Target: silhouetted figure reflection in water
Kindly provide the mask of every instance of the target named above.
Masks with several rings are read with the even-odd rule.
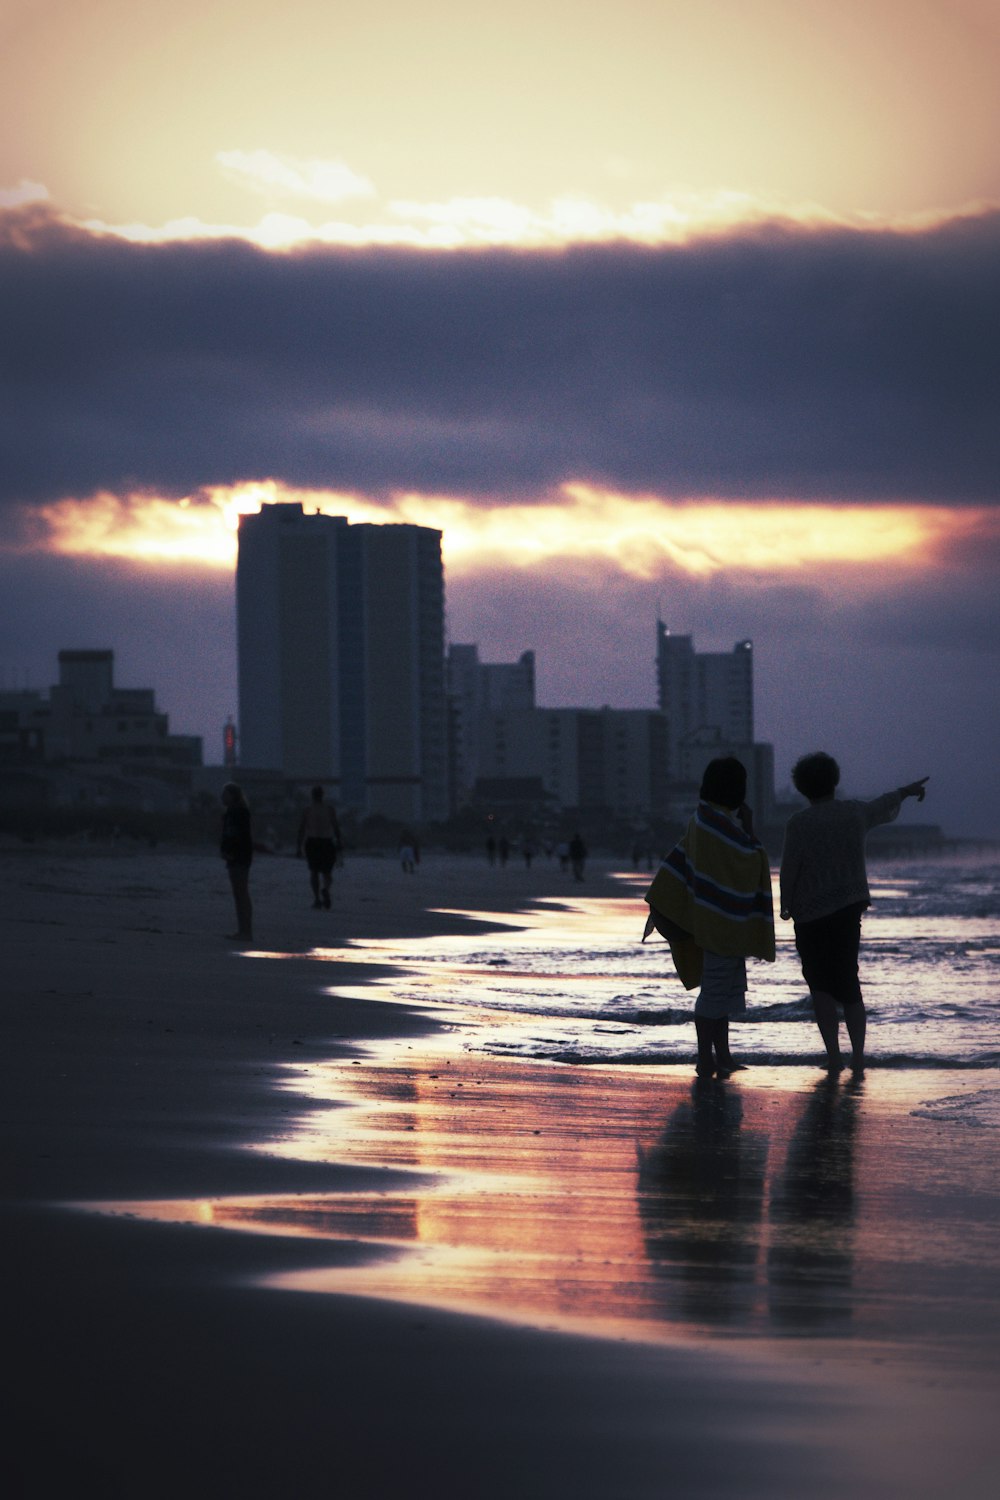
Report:
[[[753,1309],[768,1141],[766,1135],[743,1128],[743,1104],[739,1095],[716,1082],[696,1081],[690,1099],[673,1111],[660,1142],[650,1149],[639,1148],[638,1205],[645,1246],[653,1275],[665,1283],[668,1310],[697,1323],[748,1323]]]
[[[771,1243],[767,1262],[771,1321],[788,1331],[802,1333],[840,1333],[852,1317],[854,1197],[854,1152],[860,1094],[863,1087],[862,1079],[853,1079],[843,1088],[835,1074],[820,1081],[806,1101],[791,1139],[783,1173],[773,1186],[770,1205]]]
[[[228,936],[234,941],[249,942],[253,935],[253,912],[249,889],[249,874],[253,856],[253,843],[250,811],[243,789],[236,783],[227,783],[222,790],[221,797],[223,812],[220,845],[220,854],[225,862],[233,894],[237,925],[236,931]]]

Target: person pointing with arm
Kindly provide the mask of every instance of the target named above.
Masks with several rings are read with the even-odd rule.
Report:
[[[823,751],[801,757],[791,772],[794,785],[810,806],[792,815],[786,826],[780,874],[780,916],[794,921],[795,941],[830,1071],[838,1071],[843,1065],[840,1051],[838,1006],[842,1007],[852,1048],[852,1068],[858,1074],[864,1069],[866,1014],[859,978],[859,956],[862,915],[870,904],[864,843],[871,828],[894,820],[905,798],[925,799],[927,776],[868,801],[835,799],[841,772],[835,760]]]

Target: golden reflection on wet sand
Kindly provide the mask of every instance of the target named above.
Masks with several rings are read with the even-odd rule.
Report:
[[[896,1353],[954,1352],[963,1361],[990,1359],[1000,1325],[995,1240],[998,1204],[987,1131],[951,1131],[907,1113],[907,1097],[941,1090],[939,1079],[849,1078],[828,1079],[809,1069],[754,1069],[725,1082],[696,1083],[680,1068],[571,1067],[469,1057],[457,1041],[438,1039],[374,1051],[365,1059],[297,1067],[295,1085],[313,1106],[279,1150],[295,1158],[414,1170],[413,1190],[117,1207],[122,1210],[241,1229],[373,1242],[388,1253],[362,1266],[281,1274],[272,1283],[297,1289],[373,1295],[639,1339],[734,1336],[883,1347]]]
[[[462,967],[478,935],[465,930],[403,941],[380,939],[299,953],[243,952],[238,959],[313,958],[332,995],[356,995],[431,1013],[440,1028],[431,1038],[363,1043],[350,1058],[287,1066],[288,1088],[302,1098],[302,1116],[269,1153],[371,1169],[371,1191],[105,1206],[109,1211],[258,1232],[360,1243],[383,1252],[358,1265],[280,1274],[270,1284],[302,1290],[370,1295],[636,1339],[779,1338],[790,1348],[933,1358],[967,1367],[996,1361],[1000,1320],[994,1133],[913,1116],[914,1107],[931,1098],[996,1086],[996,1075],[883,1070],[830,1079],[811,1066],[756,1066],[726,1081],[694,1082],[689,1065],[565,1065],[488,1054],[483,1039],[500,1034],[512,1046],[557,1023],[545,1015],[496,1008],[522,977],[503,957],[504,924],[488,913],[461,913],[497,945],[496,969]],[[509,924],[518,952],[564,944],[559,962],[527,975],[534,995],[572,983],[575,996],[611,976],[587,973],[587,944],[620,941],[634,920],[635,900],[596,900],[576,896],[544,903]],[[365,983],[351,989],[335,978],[340,962],[365,966]],[[378,1186],[384,1170],[393,1169],[391,1189]],[[398,1188],[398,1172],[413,1172],[405,1191]]]

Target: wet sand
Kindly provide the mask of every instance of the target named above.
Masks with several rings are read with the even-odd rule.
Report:
[[[544,861],[500,871],[475,860],[429,858],[411,879],[391,860],[359,860],[338,875],[332,913],[311,912],[302,865],[261,858],[253,871],[261,955],[339,948],[334,985],[313,959],[240,956],[220,939],[232,920],[223,874],[210,857],[58,850],[0,854],[5,979],[3,1067],[5,1243],[14,1248],[4,1293],[18,1494],[54,1495],[91,1487],[107,1495],[384,1495],[417,1483],[442,1495],[607,1496],[993,1495],[995,1488],[999,1281],[993,1132],[913,1117],[914,1095],[954,1093],[963,1082],[878,1075],[829,1087],[812,1069],[758,1070],[697,1090],[683,1069],[553,1068],[465,1056],[437,1017],[408,1010],[376,985],[372,954],[341,947],[346,940],[464,930],[457,908],[507,914],[539,897],[575,895],[572,881]],[[586,894],[622,894],[606,870],[590,869]],[[110,1215],[65,1206],[118,1204]]]

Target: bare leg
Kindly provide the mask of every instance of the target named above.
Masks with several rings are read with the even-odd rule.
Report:
[[[321,904],[320,899],[320,879],[318,871],[310,871],[310,885],[313,895],[313,904],[314,908],[318,908]]]
[[[836,1003],[832,996],[824,992],[811,992],[811,997],[815,1019],[827,1052],[828,1066],[832,1069],[838,1069],[843,1066],[839,1040],[839,1016]]]
[[[249,866],[245,866],[229,863],[227,868],[234,898],[237,920],[237,933],[232,936],[247,939],[252,938],[252,905],[248,886]]]
[[[696,1071],[699,1078],[710,1078],[714,1076],[712,1020],[695,1015],[695,1021],[698,1051],[698,1058],[696,1066]]]
[[[745,1065],[737,1062],[733,1059],[730,1049],[729,1038],[729,1021],[728,1017],[712,1020],[711,1024],[715,1055],[717,1076],[725,1077],[736,1071],[745,1070]]]
[[[728,1032],[729,1028],[728,1018],[713,1019],[712,1026],[712,1034],[717,1066],[720,1069],[732,1069],[733,1061],[730,1053]]]
[[[863,1001],[845,1006],[844,1010],[847,1029],[852,1045],[852,1069],[856,1074],[864,1070],[866,1027],[866,1010]]]

